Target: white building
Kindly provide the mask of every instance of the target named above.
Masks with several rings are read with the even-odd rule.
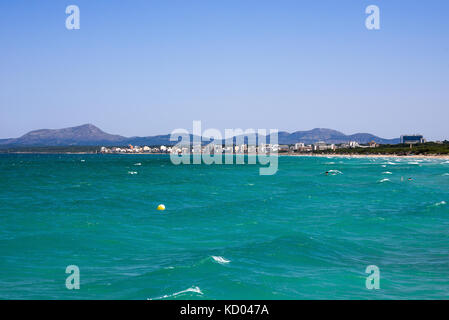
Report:
[[[305,146],[305,144],[300,142],[298,143],[296,143],[294,149],[297,150],[302,150]]]
[[[349,143],[349,147],[354,148],[358,147],[360,146],[358,142],[354,141],[350,141]]]
[[[317,151],[324,150],[334,150],[336,149],[334,144],[330,144],[330,145],[322,141],[320,141],[314,144],[314,150],[319,150]]]

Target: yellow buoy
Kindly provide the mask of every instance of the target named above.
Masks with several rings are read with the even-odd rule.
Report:
[[[163,204],[159,204],[157,208],[157,210],[165,210],[165,205]]]

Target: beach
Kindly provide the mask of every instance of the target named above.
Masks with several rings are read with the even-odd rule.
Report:
[[[411,159],[440,159],[445,160],[443,159],[449,160],[449,155],[402,155],[380,154],[366,154],[368,155],[360,154],[349,154],[351,155],[343,154],[288,154],[289,156],[310,157],[314,157],[337,158],[388,158]]]

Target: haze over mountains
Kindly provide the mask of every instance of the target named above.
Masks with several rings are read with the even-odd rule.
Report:
[[[18,138],[4,139],[0,139],[0,148],[10,147],[33,146],[122,146],[130,144],[143,146],[144,145],[154,146],[155,145],[172,145],[176,143],[170,140],[170,134],[142,137],[125,137],[120,135],[108,134],[92,124],[86,124],[84,125],[61,129],[44,129],[32,131]],[[279,133],[278,144],[293,144],[299,142],[303,142],[307,144],[312,144],[318,141],[323,141],[327,143],[343,143],[351,141],[356,141],[360,143],[366,143],[373,141],[382,144],[395,144],[399,143],[399,138],[393,139],[386,139],[367,133],[358,133],[350,135],[346,135],[338,131],[330,129],[317,128],[307,131],[298,131],[291,133],[283,131]]]

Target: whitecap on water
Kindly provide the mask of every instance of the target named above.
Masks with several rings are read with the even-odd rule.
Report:
[[[139,163],[135,163],[134,166],[141,166],[143,164]]]
[[[128,174],[135,175],[139,173],[134,171],[129,171]]]
[[[226,264],[231,262],[231,261],[224,258],[220,256],[212,256],[213,260],[221,264]]]
[[[184,294],[189,292],[196,293],[202,295],[204,295],[203,294],[199,287],[195,286],[184,290],[180,291],[172,294],[166,295],[160,297],[154,298],[149,298],[146,300],[156,300],[169,298]]]
[[[387,171],[382,173],[383,174],[387,174],[391,175],[393,173],[388,171]]]
[[[333,175],[343,174],[341,171],[337,170],[332,169],[334,170],[329,170],[328,173],[331,173],[329,174]]]
[[[391,181],[389,179],[385,178],[383,180],[382,178],[379,182],[381,183]]]
[[[435,203],[434,206],[439,206],[446,205],[446,202],[444,201],[440,201],[442,202]]]
[[[449,173],[445,173],[441,176],[449,176]]]

